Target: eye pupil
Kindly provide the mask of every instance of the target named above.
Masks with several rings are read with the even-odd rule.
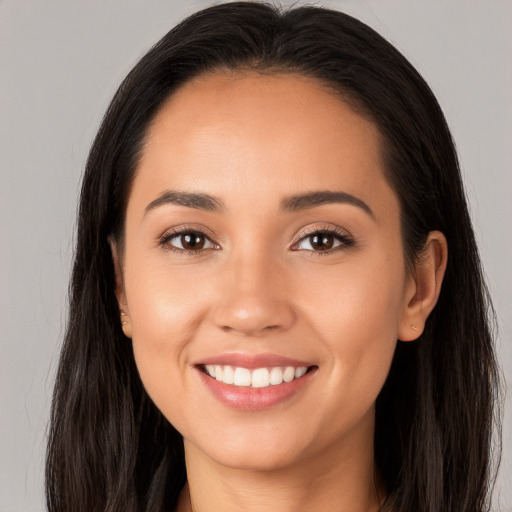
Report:
[[[190,233],[182,235],[182,246],[187,249],[199,249],[203,248],[205,241],[203,236],[199,234],[195,233]]]
[[[321,234],[316,234],[311,236],[311,244],[314,249],[325,250],[331,249],[334,244],[334,239],[333,235],[328,234],[324,233],[319,233]]]

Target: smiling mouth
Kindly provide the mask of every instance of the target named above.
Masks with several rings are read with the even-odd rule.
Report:
[[[203,364],[198,366],[201,371],[213,379],[218,381],[235,387],[256,388],[265,388],[291,382],[299,379],[308,373],[316,369],[318,366],[289,366],[265,367],[253,369],[228,365],[217,365]]]

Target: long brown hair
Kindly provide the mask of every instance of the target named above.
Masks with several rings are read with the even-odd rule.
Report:
[[[441,295],[420,339],[411,344],[398,343],[390,374],[376,404],[375,460],[389,492],[387,504],[394,512],[480,512],[488,509],[492,472],[491,447],[498,379],[491,329],[492,309],[482,273],[453,141],[438,103],[420,75],[395,48],[368,26],[341,12],[314,7],[299,7],[286,10],[256,2],[233,2],[205,9],[189,17],[164,36],[134,67],[115,94],[90,151],[83,182],[78,219],[77,243],[71,284],[69,317],[54,393],[46,467],[47,505],[50,512],[155,511],[172,510],[186,478],[182,438],[148,398],[135,367],[130,341],[124,337],[119,324],[109,235],[122,245],[125,207],[146,130],[163,101],[185,82],[202,73],[213,70],[245,68],[296,73],[315,78],[333,88],[360,113],[373,121],[381,129],[386,176],[400,200],[405,257],[410,263],[418,256],[430,230],[441,230],[447,238],[450,254]]]

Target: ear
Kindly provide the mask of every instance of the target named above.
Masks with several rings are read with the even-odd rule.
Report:
[[[128,308],[124,286],[123,270],[117,244],[110,236],[108,240],[111,249],[115,274],[115,292],[120,312],[120,321],[123,332],[128,338],[132,338],[132,331],[131,320]]]
[[[447,263],[448,253],[448,248],[445,236],[440,231],[431,231],[424,248],[414,265],[414,269],[407,282],[405,290],[404,303],[398,330],[398,339],[402,341],[412,341],[418,338],[424,330],[425,322],[435,306],[439,297]]]

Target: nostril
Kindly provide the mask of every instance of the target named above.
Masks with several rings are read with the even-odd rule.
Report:
[[[259,336],[289,329],[294,323],[296,319],[295,313],[288,300],[272,298],[269,294],[243,293],[240,289],[237,293],[227,294],[214,306],[211,313],[213,322],[225,333],[238,334],[248,336]]]

